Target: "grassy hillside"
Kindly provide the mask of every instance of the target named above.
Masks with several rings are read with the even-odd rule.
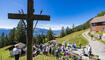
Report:
[[[83,31],[76,32],[68,35],[62,38],[59,38],[55,40],[59,43],[63,43],[65,41],[69,41],[71,43],[76,42],[77,47],[80,41],[84,47],[86,44],[87,46],[88,42],[81,34],[87,30],[81,30]],[[0,51],[0,58],[2,58],[2,60],[9,60],[9,51],[8,50],[4,50],[10,46],[6,46],[8,47],[1,48]],[[57,60],[55,56],[50,56],[40,55],[34,58],[32,59],[39,60]],[[24,55],[23,57],[20,58],[20,60],[25,60],[26,59]],[[10,60],[14,60],[14,58],[10,58]],[[60,58],[60,60],[61,60],[61,59]]]
[[[86,44],[87,46],[88,42],[81,34],[87,30],[83,30],[81,31],[75,32],[66,36],[65,37],[56,39],[57,42],[60,43],[64,42],[65,41],[69,41],[71,43],[75,42],[78,47],[80,41],[84,47]]]

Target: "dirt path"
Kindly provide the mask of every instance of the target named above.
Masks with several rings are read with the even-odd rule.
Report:
[[[88,40],[90,45],[91,45],[92,49],[92,53],[96,55],[98,55],[101,60],[105,60],[105,45],[102,43],[96,40],[95,41],[91,40],[91,38],[92,37],[88,36],[88,32],[90,31],[87,31],[82,34],[83,36],[84,37]]]

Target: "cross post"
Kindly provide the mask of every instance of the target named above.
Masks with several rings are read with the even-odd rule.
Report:
[[[33,53],[32,44],[33,34],[33,19],[32,18],[34,10],[33,7],[33,0],[28,0],[28,4],[27,13],[28,17],[27,15],[27,60],[32,60],[32,51]],[[31,19],[32,21],[30,21]]]
[[[34,7],[33,0],[28,0],[27,4],[28,2],[27,7],[27,14],[20,14],[8,13],[8,18],[11,19],[25,19],[27,23],[27,60],[32,60],[32,51],[33,53],[32,49],[33,51],[32,46],[33,32],[33,21],[36,20],[49,21],[50,20],[50,16],[48,15],[36,15],[32,14],[34,13]]]

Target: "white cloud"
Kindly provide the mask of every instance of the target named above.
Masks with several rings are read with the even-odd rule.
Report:
[[[53,30],[61,30],[62,27],[66,28],[67,26],[70,27],[70,25],[68,24],[39,24],[38,23],[37,28],[47,29],[51,28]],[[15,25],[7,25],[9,26],[5,25],[0,25],[0,28],[8,29],[12,29],[13,28],[17,26]]]
[[[11,29],[17,26],[0,26],[0,28],[7,29]]]
[[[37,28],[47,29],[51,28],[53,30],[61,30],[62,27],[66,28],[67,26],[70,27],[70,24],[62,24],[50,23],[38,23]],[[0,20],[0,28],[9,29],[11,29],[17,26],[18,22],[19,21],[15,21],[13,20],[14,21],[8,20],[2,20],[4,21]]]
[[[68,24],[40,24],[36,26],[38,27],[37,28],[49,29],[50,28],[53,30],[61,30],[62,27],[66,28],[67,26],[70,27],[70,25]]]

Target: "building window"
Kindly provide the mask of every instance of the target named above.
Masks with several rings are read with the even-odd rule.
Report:
[[[93,30],[96,30],[96,27],[93,27]]]
[[[105,27],[102,27],[102,30],[105,30]]]
[[[105,22],[103,22],[102,25],[105,25]]]
[[[95,26],[98,24],[94,23],[91,25]]]
[[[105,22],[99,22],[97,23],[92,23],[93,26],[105,25]]]

